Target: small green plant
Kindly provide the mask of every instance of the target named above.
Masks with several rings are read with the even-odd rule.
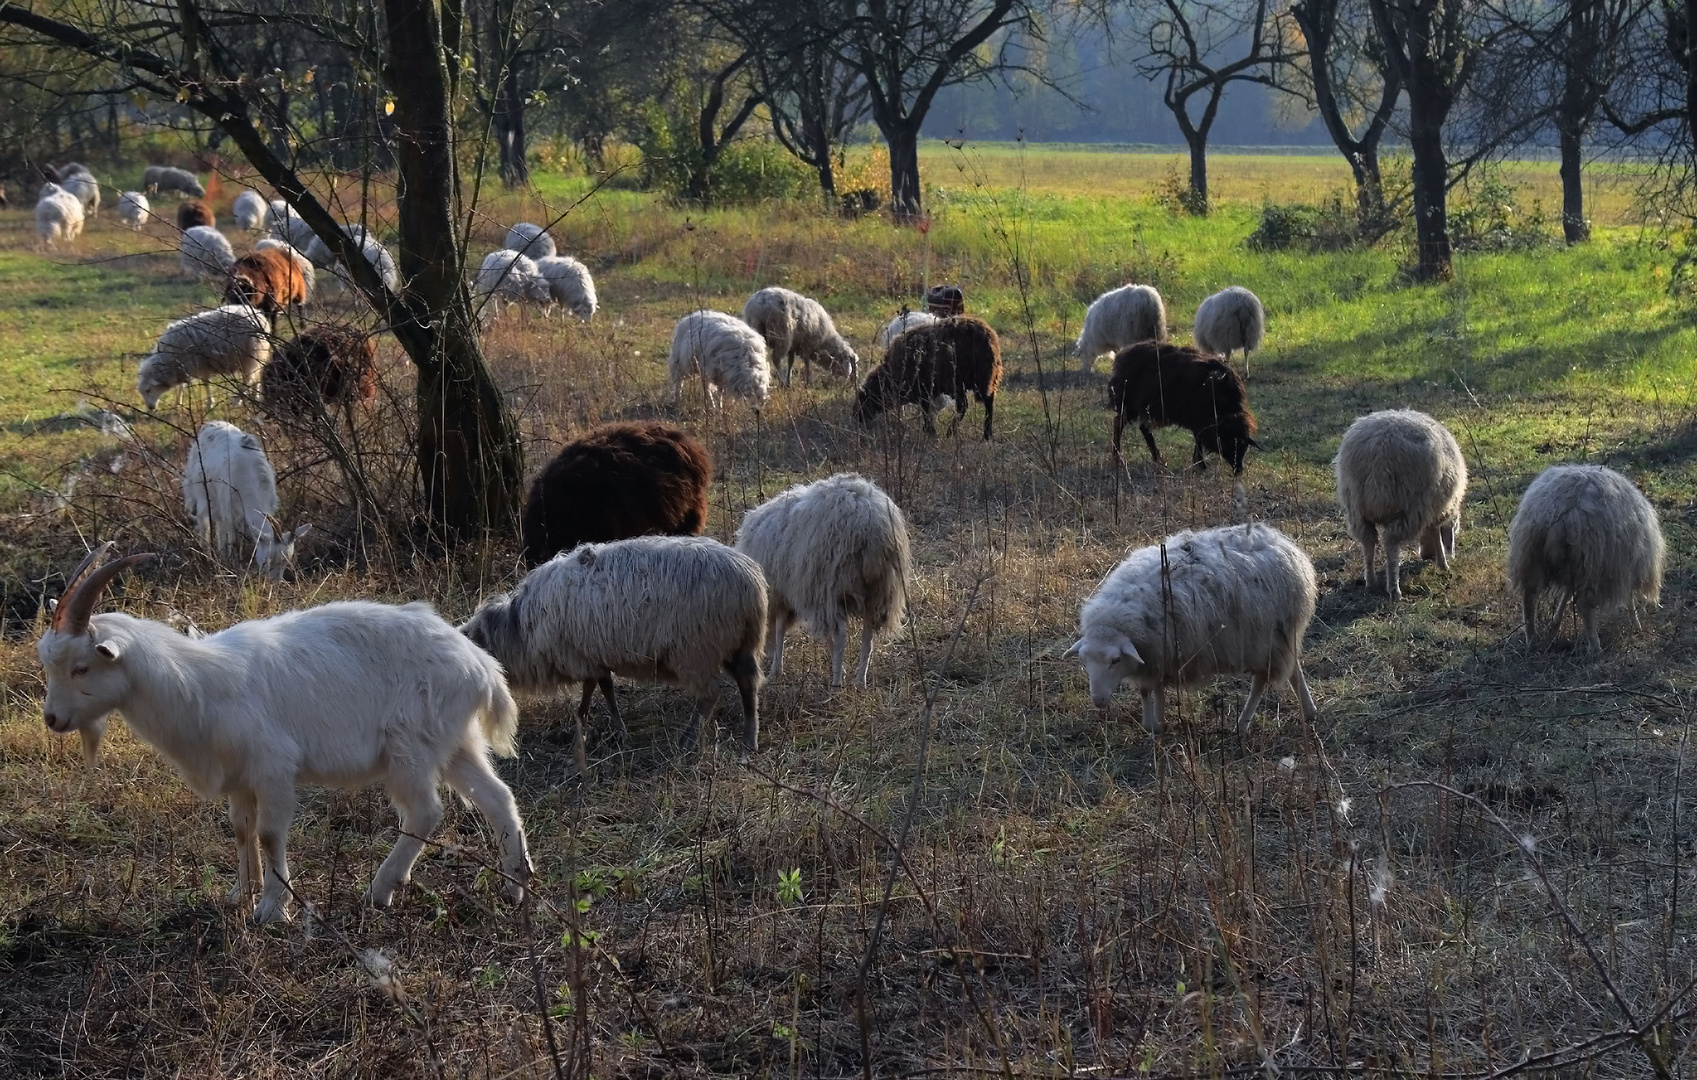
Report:
[[[1169,166],[1168,172],[1156,188],[1154,199],[1157,205],[1175,215],[1206,216],[1209,210],[1208,200],[1193,189],[1187,179],[1180,176],[1175,167]]]
[[[1463,198],[1449,211],[1448,222],[1452,246],[1458,252],[1497,252],[1530,250],[1555,245],[1558,239],[1538,200],[1534,200],[1530,211],[1523,209],[1519,200],[1519,190],[1491,170],[1482,170],[1465,185]]]
[[[800,868],[796,868],[786,871],[780,871],[778,875],[778,885],[776,889],[776,895],[779,903],[784,906],[792,906],[802,901],[803,893]]]

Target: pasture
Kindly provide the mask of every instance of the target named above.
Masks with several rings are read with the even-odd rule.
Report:
[[[1690,300],[1670,289],[1679,243],[1633,220],[1629,175],[1598,179],[1593,243],[1459,256],[1452,284],[1411,285],[1399,269],[1407,250],[1255,253],[1244,246],[1264,200],[1320,202],[1347,178],[1337,159],[1220,155],[1212,217],[1175,217],[1153,198],[1174,155],[927,145],[930,232],[793,205],[690,211],[578,177],[539,175],[534,193],[485,195],[471,251],[481,256],[514,220],[540,221],[595,270],[602,308],[591,323],[507,312],[487,332],[486,351],[523,422],[530,470],[589,427],[620,418],[675,418],[708,445],[716,468],[707,535],[729,542],[744,511],[792,483],[853,469],[880,483],[907,512],[917,561],[908,628],[874,655],[870,689],[828,690],[828,649],[792,630],[782,675],[762,691],[762,749],[739,762],[729,692],[695,755],[673,748],[690,704],[673,688],[622,684],[630,747],[620,752],[597,702],[585,778],[574,764],[573,699],[525,701],[517,758],[497,763],[518,799],[538,871],[535,901],[514,911],[491,882],[492,840],[477,813],[455,804],[393,910],[358,905],[397,827],[382,793],[304,789],[293,835],[295,922],[257,929],[221,902],[236,861],[224,808],[197,800],[160,759],[115,723],[96,766],[42,725],[37,600],[95,539],[163,554],[114,589],[113,607],[207,628],[341,597],[429,601],[455,622],[518,577],[515,546],[448,559],[362,527],[318,451],[232,400],[212,412],[264,435],[277,460],[284,521],[315,520],[293,579],[278,584],[219,568],[196,546],[173,483],[203,400],[136,416],[135,366],[166,322],[214,302],[211,289],[178,279],[171,229],[129,233],[103,212],[70,256],[35,252],[29,210],[0,211],[0,573],[6,592],[0,671],[0,1071],[9,1076],[831,1077],[966,1076],[1497,1075],[1514,1065],[1566,1075],[1650,1075],[1652,1056],[1676,1075],[1692,1069],[1694,843],[1682,800],[1697,679],[1697,329]],[[1270,696],[1246,740],[1232,731],[1247,679],[1168,697],[1166,734],[1146,735],[1129,689],[1101,714],[1072,659],[1079,605],[1130,547],[1248,517],[1282,528],[1314,559],[1322,589],[1303,655],[1320,718],[1306,725],[1288,692]],[[693,385],[671,406],[663,364],[674,320],[697,306],[736,312],[755,288],[780,283],[822,300],[870,367],[873,332],[928,280],[956,282],[1001,336],[1007,372],[988,444],[974,404],[956,433],[928,439],[913,412],[860,430],[840,379],[778,389],[758,421],[742,402],[710,415]],[[1122,469],[1112,462],[1105,368],[1082,376],[1070,348],[1089,299],[1128,280],[1157,285],[1181,341],[1198,301],[1227,284],[1247,285],[1267,304],[1269,334],[1247,383],[1262,430],[1237,492],[1227,469],[1158,471],[1130,432]],[[1529,654],[1503,572],[1507,527],[1521,491],[1544,466],[1603,463],[1630,475],[1659,510],[1670,553],[1661,609],[1607,617],[1601,657],[1576,648],[1571,615],[1552,651]],[[1472,477],[1454,563],[1405,562],[1400,604],[1367,590],[1334,500],[1330,460],[1353,417],[1390,406],[1429,411],[1458,437]],[[135,426],[135,446],[120,462],[113,436],[45,421],[82,400],[117,409]],[[405,444],[368,421],[379,501],[407,490]],[[392,342],[382,342],[386,409],[405,403],[411,377]],[[1553,206],[1554,165],[1527,164],[1504,175]],[[1188,462],[1188,433],[1159,434],[1168,463]]]

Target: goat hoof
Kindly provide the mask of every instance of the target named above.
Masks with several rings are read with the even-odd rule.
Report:
[[[257,925],[264,925],[290,922],[292,917],[287,908],[286,902],[279,902],[262,899],[251,915],[251,921]]]
[[[393,885],[381,885],[375,880],[369,888],[365,891],[362,897],[363,902],[378,908],[387,908],[391,906],[397,886]]]
[[[234,907],[242,904],[249,897],[249,889],[244,885],[238,884],[225,894],[223,901],[225,905]]]

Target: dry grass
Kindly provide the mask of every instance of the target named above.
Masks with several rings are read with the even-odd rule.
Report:
[[[728,540],[743,510],[792,481],[854,468],[884,484],[910,514],[919,569],[909,632],[875,657],[871,690],[828,692],[826,650],[793,634],[784,675],[763,694],[764,749],[741,766],[728,732],[695,757],[670,749],[688,704],[667,688],[625,687],[631,750],[596,740],[591,782],[576,777],[565,699],[527,706],[519,758],[500,767],[520,800],[541,877],[533,909],[508,911],[489,886],[490,839],[476,815],[456,807],[393,912],[361,910],[356,898],[394,834],[381,792],[306,792],[292,842],[297,887],[318,917],[259,931],[217,903],[234,869],[222,808],[199,802],[118,724],[95,770],[41,726],[32,627],[13,625],[0,649],[5,689],[0,746],[0,1056],[13,1076],[846,1076],[860,1073],[864,1039],[874,1076],[1223,1076],[1276,1067],[1287,1074],[1485,1075],[1523,1060],[1568,1075],[1647,1074],[1646,1053],[1617,1032],[1674,1016],[1650,1038],[1675,1073],[1690,1068],[1690,841],[1679,799],[1693,696],[1689,405],[1658,415],[1563,374],[1495,392],[1353,368],[1360,329],[1292,299],[1249,385],[1272,451],[1250,459],[1243,509],[1293,534],[1314,557],[1324,584],[1305,659],[1322,717],[1307,728],[1287,698],[1269,704],[1247,741],[1230,734],[1243,686],[1231,681],[1171,700],[1168,736],[1145,736],[1129,695],[1098,716],[1076,664],[1057,659],[1073,636],[1078,604],[1127,547],[1243,516],[1221,470],[1168,476],[1133,458],[1117,481],[1107,456],[1101,381],[1053,373],[1068,336],[1061,297],[1120,248],[1039,252],[1057,271],[1035,334],[1050,377],[1045,404],[993,219],[957,212],[935,241],[1003,332],[1010,368],[994,440],[922,437],[915,416],[862,434],[840,382],[778,392],[758,425],[739,403],[712,417],[689,392],[679,419],[707,442],[717,467],[710,534]],[[507,316],[488,335],[488,351],[523,416],[533,459],[604,419],[668,415],[661,362],[672,319],[697,303],[738,311],[751,278],[783,280],[834,298],[852,339],[864,343],[900,282],[917,276],[913,234],[806,216],[755,230],[753,211],[698,216],[614,201],[565,223],[566,248],[602,256],[603,313],[590,325]],[[169,544],[168,558],[121,589],[126,610],[211,626],[334,597],[429,598],[451,618],[512,577],[510,553],[371,572],[326,528],[297,580],[277,586],[218,572],[193,550],[169,497],[175,435],[145,426],[159,459],[96,486],[47,526],[18,500],[2,527],[21,575],[63,566],[82,535]],[[1508,514],[1536,465],[1577,456],[1629,465],[1656,495],[1670,532],[1670,585],[1661,611],[1606,624],[1606,655],[1526,655],[1500,575]],[[1400,606],[1366,593],[1333,505],[1326,462],[1346,416],[1368,403],[1422,406],[1457,426],[1476,478],[1453,571],[1413,563]],[[1483,269],[1448,293],[1363,287],[1380,304],[1436,304],[1426,340],[1479,348],[1462,305],[1490,309]],[[1243,262],[1244,273],[1354,274],[1356,263]],[[1525,834],[1582,935],[1565,926],[1515,836]],[[301,513],[334,514],[333,482],[294,493]],[[380,982],[357,957],[372,948],[394,959],[394,978]],[[897,866],[877,949],[859,975],[893,865]],[[1200,295],[1210,282],[1178,265],[1174,295]],[[64,444],[20,441],[15,453],[51,457]],[[535,205],[492,209],[491,222],[532,213]],[[890,841],[913,818],[899,865]],[[1636,1019],[1611,1000],[1603,969]]]

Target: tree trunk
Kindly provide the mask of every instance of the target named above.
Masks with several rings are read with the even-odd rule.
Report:
[[[401,304],[408,318],[392,327],[417,366],[418,462],[429,513],[452,539],[467,540],[494,532],[511,533],[517,523],[524,460],[517,428],[480,350],[476,324],[460,258],[457,229],[458,183],[446,61],[437,6],[430,0],[384,0],[389,30],[389,63],[396,104],[400,245],[399,269],[404,283]]]
[[[1590,240],[1589,224],[1585,217],[1582,175],[1582,139],[1576,127],[1568,123],[1558,121],[1560,148],[1560,173],[1563,195],[1563,228],[1565,241],[1570,245]]]
[[[1208,205],[1207,154],[1207,134],[1203,129],[1185,132],[1189,153],[1189,182],[1192,213],[1206,214]]]
[[[496,95],[492,112],[492,127],[499,151],[499,174],[504,184],[509,187],[529,186],[530,180],[527,157],[527,141],[524,120],[524,102],[516,66],[509,66]]]
[[[1412,158],[1412,182],[1418,253],[1417,276],[1423,281],[1448,281],[1453,276],[1452,253],[1447,228],[1447,162],[1441,136],[1444,109],[1437,108],[1429,98],[1417,93],[1410,85],[1410,147]]]
[[[904,126],[884,131],[889,148],[891,176],[892,210],[899,217],[917,217],[922,211],[917,145],[918,125]]]
[[[822,163],[817,166],[817,170],[823,198],[828,203],[835,203],[836,193],[834,171],[829,152],[827,152],[822,159]]]

